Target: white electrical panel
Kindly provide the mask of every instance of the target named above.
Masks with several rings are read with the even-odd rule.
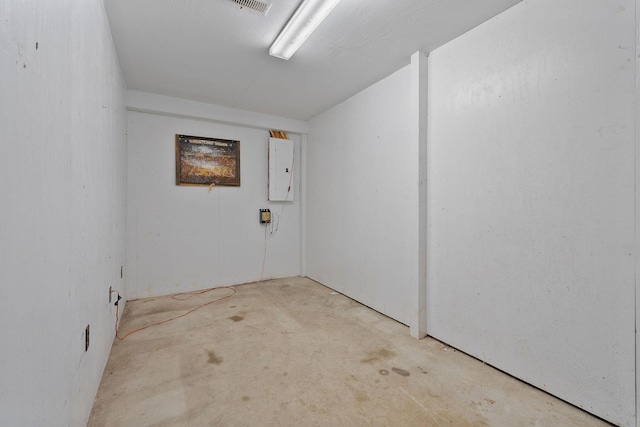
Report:
[[[286,139],[270,138],[269,143],[269,201],[293,201],[294,197],[293,184],[294,150],[294,146],[292,141]]]

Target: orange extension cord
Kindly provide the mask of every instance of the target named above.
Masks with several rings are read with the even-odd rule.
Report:
[[[231,297],[237,293],[237,290],[233,287],[225,286],[227,287],[217,287],[204,290],[180,293],[172,295],[171,298],[182,301],[187,300],[193,297],[209,292],[220,289],[230,289],[232,293],[200,305],[180,315],[158,322],[147,325],[133,330],[127,333],[122,337],[118,335],[119,311],[119,305],[116,305],[116,319],[115,328],[116,336],[119,340],[123,340],[129,336],[137,332],[184,317],[204,307]]]

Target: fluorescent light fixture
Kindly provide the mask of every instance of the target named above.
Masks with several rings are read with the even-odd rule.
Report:
[[[269,50],[269,54],[276,57],[287,60],[291,57],[328,15],[338,4],[341,0],[303,0],[276,39]]]

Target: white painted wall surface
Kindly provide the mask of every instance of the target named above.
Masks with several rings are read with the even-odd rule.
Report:
[[[627,426],[635,424],[634,323],[634,184],[635,2],[631,0],[540,0],[523,2],[429,55],[428,208],[428,326],[429,334],[610,421]]]
[[[638,399],[638,386],[640,383],[640,370],[637,369],[640,364],[640,340],[638,340],[638,330],[640,330],[640,319],[637,315],[640,311],[640,231],[636,225],[635,232],[635,262],[636,269],[635,280],[636,292],[635,296],[636,324],[636,404],[636,427],[640,427],[640,399]],[[640,0],[635,0],[636,22],[636,40],[635,38],[636,64],[635,110],[636,116],[635,139],[636,147],[640,147],[640,118],[637,116],[640,111],[640,25]],[[640,225],[640,174],[635,173],[635,223]],[[635,156],[635,165],[636,171],[640,170],[640,152],[636,149]]]
[[[123,293],[124,280],[120,278],[120,266],[125,263],[126,127],[125,91],[101,0],[18,1],[0,0],[0,106],[0,181],[0,264],[2,292],[0,370],[0,426],[85,426],[114,337],[115,307],[107,302],[109,285]],[[88,323],[91,330],[89,351],[84,351],[84,329]]]
[[[314,118],[309,123],[306,165],[306,258],[305,269],[306,275],[405,324],[410,324],[413,304],[410,298],[417,287],[418,267],[418,144],[411,143],[410,97],[411,83],[411,69],[407,66],[349,99]]]
[[[261,279],[265,240],[265,229],[259,222],[259,208],[267,208],[267,152],[269,131],[195,120],[128,111],[128,222],[127,255],[129,270],[128,284],[130,298],[139,298],[249,282]],[[239,140],[241,156],[241,187],[215,187],[209,192],[209,187],[193,186],[177,186],[175,182],[175,134],[181,134]],[[297,193],[293,202],[272,202],[268,205],[274,216],[281,215],[278,231],[273,237],[267,239],[267,255],[263,279],[298,275],[300,266],[299,199]],[[294,189],[299,188],[299,135],[288,135],[295,142]]]

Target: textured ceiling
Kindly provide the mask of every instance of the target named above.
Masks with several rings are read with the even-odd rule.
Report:
[[[105,5],[121,66],[128,89],[182,98],[250,111],[306,120],[333,106],[409,63],[411,55],[418,50],[429,52],[512,6],[521,0],[343,0],[288,62],[268,55],[269,46],[298,5],[299,0],[275,0],[267,16],[242,8],[231,0],[105,0]]]

